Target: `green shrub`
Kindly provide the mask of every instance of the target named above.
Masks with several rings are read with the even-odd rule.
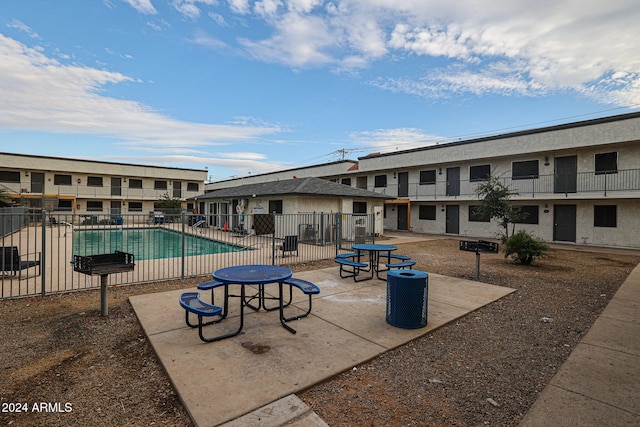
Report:
[[[530,265],[535,257],[541,257],[545,255],[545,252],[549,250],[549,246],[525,231],[521,230],[514,234],[505,241],[505,258],[509,256],[514,260],[524,265]]]

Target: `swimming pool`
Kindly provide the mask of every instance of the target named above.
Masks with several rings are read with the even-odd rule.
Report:
[[[134,254],[136,260],[147,260],[178,257],[182,257],[182,233],[161,228],[123,228],[119,229],[79,230],[73,232],[73,254],[85,256],[106,253],[112,253],[116,250]],[[211,254],[217,254],[245,250],[246,248],[209,239],[203,237],[185,234],[184,239],[184,255],[189,256]]]

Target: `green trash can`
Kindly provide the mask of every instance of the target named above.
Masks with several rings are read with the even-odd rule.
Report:
[[[423,327],[427,325],[428,300],[428,273],[415,270],[394,270],[388,272],[387,279],[387,310],[386,319],[387,323],[400,328],[414,329]]]

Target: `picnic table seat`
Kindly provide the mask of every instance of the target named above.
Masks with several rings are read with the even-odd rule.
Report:
[[[412,269],[412,267],[417,263],[414,261],[401,261],[403,262],[393,263],[386,263],[385,266],[389,269],[403,269],[407,268]]]
[[[335,259],[336,258],[339,259],[343,259],[354,258],[358,256],[358,253],[354,252],[350,252],[352,253],[344,253],[336,255]]]
[[[242,329],[243,323],[243,317],[241,312],[240,319],[240,326],[238,330],[233,332],[227,333],[212,337],[205,337],[203,333],[203,327],[209,325],[218,323],[226,317],[226,310],[219,306],[207,303],[201,300],[199,292],[186,292],[181,294],[179,302],[181,307],[185,309],[185,320],[187,325],[191,328],[198,328],[199,336],[202,341],[207,342],[211,342],[218,341],[222,339],[238,335]],[[189,317],[189,313],[193,313],[198,317],[198,324],[191,324]],[[204,317],[219,317],[217,319],[206,322],[202,321]]]
[[[214,290],[219,287],[224,287],[225,283],[215,280],[211,280],[203,283],[198,284],[197,287],[200,290],[210,290],[211,292],[211,304],[215,304],[215,299]],[[228,295],[227,291],[225,294],[225,300]],[[226,290],[228,288],[225,288],[225,292]]]
[[[394,254],[383,252],[379,254],[380,259],[381,258],[387,258],[390,260],[395,260],[408,261],[412,258],[406,255]]]
[[[289,285],[290,289],[296,288],[302,291],[306,295],[308,295],[308,305],[307,309],[304,314],[290,317],[283,317],[283,320],[286,322],[294,320],[298,320],[305,317],[309,315],[312,309],[312,296],[320,293],[320,288],[313,283],[308,281],[296,278],[289,278],[284,281],[284,284]]]
[[[371,279],[371,277],[366,277],[368,278],[358,280],[357,277],[361,271],[370,271],[368,268],[368,264],[348,259],[342,258],[335,258],[334,261],[340,265],[340,271],[339,273],[341,278],[348,278],[352,277],[356,282]]]

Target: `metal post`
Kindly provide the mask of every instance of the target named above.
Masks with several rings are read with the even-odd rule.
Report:
[[[42,227],[41,252],[40,264],[41,280],[41,295],[44,296],[46,295],[46,261],[47,257],[46,250],[46,217],[47,213],[45,209],[43,209],[41,215],[42,215],[41,222]]]
[[[476,267],[475,276],[475,280],[479,280],[480,270],[480,254],[479,250],[476,250]]]
[[[108,316],[108,274],[102,274],[101,277],[101,316],[106,317]]]
[[[181,214],[182,241],[181,244],[181,278],[184,279],[185,277],[185,211],[183,210],[182,209]]]

